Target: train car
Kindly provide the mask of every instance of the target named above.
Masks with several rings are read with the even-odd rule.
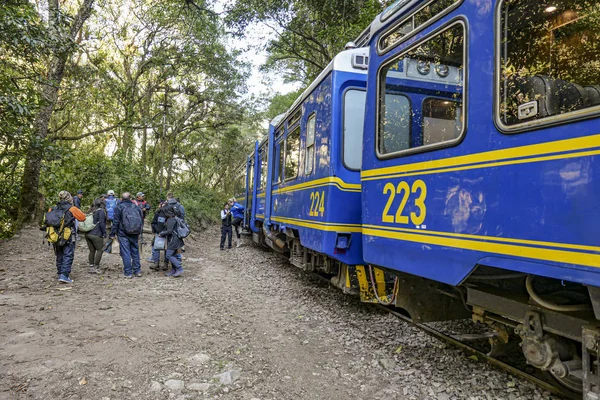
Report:
[[[598,322],[600,315],[600,214],[596,209],[600,195],[600,46],[600,1],[542,0],[463,1],[459,0],[400,0],[377,17],[368,30],[370,47],[361,179],[362,189],[362,242],[364,262],[383,271],[396,282],[389,296],[416,321],[447,320],[471,315],[474,320],[491,325],[498,333],[491,341],[492,352],[499,355],[510,342],[519,342],[528,363],[548,373],[569,389],[583,393],[584,399],[600,399],[600,380],[596,363],[600,337]]]
[[[266,244],[280,252],[289,255],[291,263],[306,270],[319,270],[335,275],[349,266],[362,265],[360,206],[360,171],[363,121],[366,87],[367,49],[361,48],[352,48],[338,54],[294,104],[286,114],[271,122],[267,144],[268,150],[268,162],[263,225],[262,230]]]

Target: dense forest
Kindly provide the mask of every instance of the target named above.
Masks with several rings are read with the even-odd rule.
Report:
[[[85,191],[84,206],[106,190],[144,192],[152,205],[169,191],[175,191],[185,205],[192,223],[210,221],[217,214],[222,199],[231,194],[234,169],[242,163],[254,142],[265,134],[265,121],[286,110],[302,90],[291,93],[250,93],[247,88],[253,65],[243,56],[245,52],[266,53],[266,61],[260,68],[266,81],[273,75],[306,88],[346,42],[354,39],[385,6],[387,2],[376,0],[234,0],[228,1],[190,0],[4,0],[0,4],[0,207],[0,237],[11,236],[22,224],[37,223],[45,206],[54,203],[59,190]],[[248,40],[248,29],[261,32],[262,41]]]

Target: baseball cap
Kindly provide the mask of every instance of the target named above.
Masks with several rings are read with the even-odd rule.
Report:
[[[77,194],[83,194],[83,190],[79,189],[77,192]]]
[[[110,190],[106,193],[109,195],[115,195],[115,192],[112,190]]]
[[[135,195],[138,197],[143,197],[144,195],[144,193],[143,192],[139,192]]]

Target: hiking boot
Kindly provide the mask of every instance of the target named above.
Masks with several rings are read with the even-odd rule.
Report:
[[[181,268],[176,269],[174,273],[170,276],[174,277],[178,277],[182,275],[184,271],[183,267],[179,267]]]
[[[148,267],[152,270],[157,271],[160,269],[158,264],[156,263],[151,263],[152,264]]]
[[[224,248],[222,247],[219,248],[221,249],[219,250],[224,251]]]
[[[96,274],[97,272],[97,270],[95,266],[94,265],[90,265],[88,271],[91,274]]]
[[[122,277],[126,279],[132,279],[133,277],[133,275],[129,275],[123,274]]]
[[[133,275],[136,277],[142,277],[142,273],[141,271],[136,273]]]
[[[101,271],[99,265],[96,265],[94,266],[95,274],[101,274]]]
[[[173,268],[172,269],[168,271],[165,275],[166,276],[173,276],[173,274],[177,271],[175,270],[177,269]]]
[[[61,283],[63,283],[72,284],[74,281],[68,277],[62,274],[59,277],[58,281]]]

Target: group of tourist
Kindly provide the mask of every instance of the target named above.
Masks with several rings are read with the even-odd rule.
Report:
[[[123,265],[123,278],[142,277],[139,246],[145,244],[143,237],[143,229],[145,217],[150,210],[150,205],[146,202],[144,193],[139,192],[133,200],[129,192],[123,192],[120,198],[116,198],[113,189],[93,200],[91,207],[86,214],[81,211],[81,203],[84,192],[79,190],[75,198],[67,191],[60,191],[58,203],[46,213],[43,228],[46,232],[47,241],[52,244],[56,257],[58,281],[62,283],[73,283],[71,272],[77,242],[84,234],[89,250],[88,261],[90,274],[101,273],[100,266],[103,253],[111,251],[113,240],[117,237]],[[156,235],[152,242],[153,246],[152,256],[149,260],[152,264],[151,269],[159,270],[160,250],[165,251],[165,257],[172,267],[165,275],[175,277],[181,276],[183,272],[181,252],[184,248],[183,238],[189,234],[189,228],[185,222],[185,209],[170,192],[166,200],[160,203],[152,222],[152,232]]]

